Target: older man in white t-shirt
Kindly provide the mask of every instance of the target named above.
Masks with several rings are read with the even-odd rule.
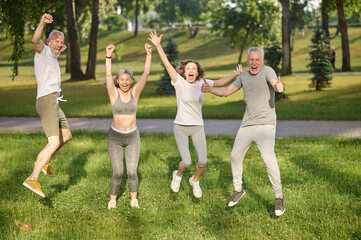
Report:
[[[64,144],[72,138],[72,136],[67,119],[57,103],[64,100],[60,97],[61,87],[61,76],[59,64],[57,59],[61,52],[65,51],[66,47],[64,43],[64,35],[61,31],[53,30],[50,34],[46,41],[47,45],[45,45],[41,38],[45,25],[53,22],[53,17],[49,14],[44,13],[42,17],[40,23],[35,32],[32,40],[35,53],[34,61],[35,75],[38,86],[37,88],[36,109],[41,120],[44,132],[48,139],[48,143],[40,152],[37,157],[33,171],[29,177],[25,181],[23,185],[41,197],[45,197],[38,182],[38,178],[41,171],[48,176],[55,177],[50,168],[50,157]]]

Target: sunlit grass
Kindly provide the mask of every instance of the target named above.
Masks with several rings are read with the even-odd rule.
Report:
[[[302,76],[294,75],[281,78],[286,85],[286,92],[289,98],[288,100],[280,101],[276,103],[277,119],[288,120],[361,120],[361,97],[360,93],[361,89],[361,80],[359,75],[334,75],[331,87],[319,92],[308,87],[310,80],[310,76]],[[62,86],[64,97],[68,102],[59,104],[68,117],[111,117],[111,110],[107,93],[102,80],[75,81],[63,81]],[[22,78],[15,81],[0,81],[0,116],[29,116],[36,117],[35,105],[36,89],[36,82],[34,78]],[[151,75],[147,84],[139,100],[137,114],[138,118],[175,118],[177,108],[175,96],[158,95],[155,83],[161,77],[156,75]],[[243,93],[241,89],[240,91],[226,98],[217,97],[210,94],[205,95],[203,103],[203,117],[206,119],[242,119],[245,106],[243,99]],[[134,77],[139,78],[139,74]]]
[[[199,61],[206,70],[207,77],[209,77],[215,74],[225,74],[233,70],[237,64],[239,52],[237,48],[230,48],[228,40],[219,36],[208,29],[201,29],[196,38],[189,38],[189,33],[185,30],[176,30],[164,31],[158,30],[158,33],[164,33],[163,44],[165,46],[167,37],[172,37],[178,46],[180,60],[191,58]],[[138,37],[133,37],[133,32],[119,32],[119,30],[108,31],[100,30],[97,51],[97,64],[96,73],[99,78],[103,78],[104,74],[104,67],[105,47],[111,43],[123,46],[122,57],[121,62],[113,58],[114,70],[125,66],[138,74],[142,73],[145,55],[144,45],[148,40],[148,32],[144,32],[140,31]],[[292,59],[292,72],[308,72],[308,65],[310,39],[312,35],[312,29],[301,33],[297,33],[293,44]],[[351,66],[354,71],[361,71],[361,28],[357,27],[349,27],[348,31],[351,59]],[[34,53],[32,47],[31,36],[26,34],[25,51],[19,64],[19,77],[24,76],[34,76],[33,63]],[[11,53],[10,41],[4,38],[0,40],[0,49],[2,53],[0,56],[0,70],[1,81],[6,77],[11,76],[11,64],[8,60]],[[341,36],[335,36],[336,28],[331,28],[331,46],[335,47],[337,52],[336,65],[340,67],[342,62]],[[88,50],[87,40],[83,40],[81,46],[81,57],[83,71],[85,72]],[[153,58],[152,73],[162,73],[163,69],[158,55],[155,50]],[[62,54],[59,60],[62,70],[64,70],[66,54]],[[243,53],[242,62],[245,68],[246,52]]]
[[[138,173],[140,182],[139,189],[139,200],[141,209],[130,209],[128,186],[125,178],[121,187],[118,208],[110,211],[106,208],[109,197],[109,183],[112,173],[111,165],[107,151],[107,132],[83,132],[75,131],[73,135],[73,139],[52,157],[52,164],[56,177],[51,179],[42,174],[39,180],[47,197],[43,200],[22,186],[22,182],[31,172],[35,158],[41,147],[46,144],[46,139],[42,133],[0,133],[0,164],[7,167],[0,168],[0,179],[3,189],[0,194],[0,234],[2,239],[105,239],[232,239],[236,236],[246,239],[357,239],[361,237],[359,215],[361,206],[360,197],[361,174],[360,170],[359,151],[361,143],[358,139],[307,139],[276,139],[276,152],[281,172],[284,194],[286,198],[286,213],[278,219],[274,215],[274,196],[262,161],[257,146],[251,146],[244,161],[244,187],[248,193],[232,210],[226,206],[232,192],[232,180],[229,156],[234,139],[230,137],[207,137],[208,157],[208,165],[201,179],[203,197],[199,200],[194,198],[188,179],[194,172],[196,154],[192,147],[193,165],[185,172],[179,194],[174,194],[170,189],[171,174],[180,160],[173,135],[151,134],[141,134],[142,145]],[[29,225],[33,228],[20,227],[16,226],[16,222]]]

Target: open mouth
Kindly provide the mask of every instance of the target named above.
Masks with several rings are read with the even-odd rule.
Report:
[[[188,74],[188,78],[190,79],[194,79],[194,74]]]
[[[129,85],[120,85],[120,87],[123,91],[127,91],[129,89]]]
[[[53,53],[55,56],[59,56],[59,55],[61,52],[61,48],[57,47],[54,47],[53,49]]]

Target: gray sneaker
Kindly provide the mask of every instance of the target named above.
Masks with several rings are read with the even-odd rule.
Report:
[[[275,205],[275,214],[276,216],[280,216],[284,213],[286,208],[285,207],[285,198],[284,195],[282,199],[280,198],[276,198]]]
[[[240,199],[241,198],[246,194],[245,190],[242,188],[243,189],[239,192],[235,191],[233,191],[233,193],[232,197],[228,204],[229,207],[232,207],[236,205]]]

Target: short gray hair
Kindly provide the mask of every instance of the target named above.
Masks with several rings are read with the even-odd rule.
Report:
[[[54,35],[58,34],[62,36],[64,38],[65,38],[63,33],[60,31],[54,29],[54,30],[51,31],[48,38],[51,39]]]
[[[251,51],[257,51],[261,53],[262,61],[264,58],[264,53],[263,49],[256,47],[252,47],[248,49],[247,54],[247,60]]]
[[[119,86],[117,82],[118,79],[120,74],[126,73],[126,74],[130,75],[131,79],[134,80],[135,80],[133,76],[133,75],[132,71],[126,68],[123,68],[119,70],[115,78],[113,78],[114,82],[114,84],[118,89],[119,87]]]

